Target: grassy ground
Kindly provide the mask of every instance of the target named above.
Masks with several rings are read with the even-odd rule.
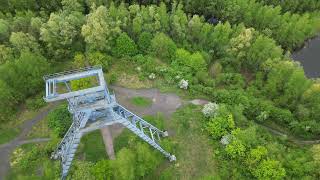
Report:
[[[202,130],[201,125],[202,115],[199,108],[195,106],[188,106],[180,109],[174,114],[172,120],[168,121],[165,126],[168,128],[169,134],[171,134],[170,138],[175,147],[175,154],[177,158],[176,164],[169,163],[165,160],[159,168],[155,170],[153,174],[147,177],[146,179],[166,179],[186,179],[184,180],[193,179],[202,179],[208,176],[208,175],[212,176],[216,174],[217,172],[215,164],[215,160],[213,156],[213,151],[214,147],[210,143],[208,136]]]
[[[78,149],[76,154],[76,158],[79,159],[94,162],[96,162],[102,159],[106,159],[107,157],[103,140],[99,129],[95,131],[90,133],[86,135],[81,138],[81,143]]]
[[[106,75],[107,81],[110,82],[110,79],[113,74],[116,78],[115,86],[116,85],[123,87],[135,89],[146,88],[150,88],[154,86],[154,82],[146,78],[141,78],[143,77],[139,76],[139,72],[135,70],[136,66],[134,63],[128,63],[128,61],[124,60],[116,60],[121,62],[114,63],[110,70]]]
[[[0,144],[3,144],[8,142],[13,139],[18,135],[19,135],[21,129],[20,128],[21,124],[27,120],[29,120],[33,118],[41,111],[43,111],[50,108],[51,106],[50,104],[46,105],[46,106],[36,110],[30,110],[23,106],[21,106],[18,115],[17,113],[17,117],[5,124],[1,124],[0,131]],[[32,136],[35,137],[39,137],[37,136]]]
[[[131,104],[139,107],[146,107],[151,106],[152,102],[152,100],[148,98],[137,96],[132,98],[131,97],[131,101],[130,99]]]
[[[8,142],[13,139],[19,134],[20,130],[17,128],[3,128],[5,129],[0,129],[0,144],[3,144]]]
[[[51,132],[48,126],[48,119],[46,116],[44,119],[40,121],[35,125],[32,128],[32,129],[27,136],[29,138],[27,139],[39,138],[43,138],[50,137],[51,133]]]

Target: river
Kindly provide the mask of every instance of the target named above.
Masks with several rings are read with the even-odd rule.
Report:
[[[320,35],[317,36],[306,43],[305,47],[293,53],[292,56],[293,59],[300,62],[304,69],[306,76],[310,78],[315,78],[320,77]]]

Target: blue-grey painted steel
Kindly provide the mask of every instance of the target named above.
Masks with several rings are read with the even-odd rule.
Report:
[[[162,137],[168,136],[168,133],[159,129],[133,113],[128,110],[116,102],[116,98],[114,94],[111,95],[104,79],[102,68],[99,66],[95,66],[48,75],[44,77],[46,85],[46,94],[44,98],[47,102],[62,100],[67,100],[69,105],[68,108],[69,112],[73,114],[73,122],[69,129],[56,149],[52,154],[52,159],[61,159],[62,169],[62,179],[66,178],[77,148],[83,135],[90,132],[116,123],[120,123],[163,154],[171,161],[175,161],[176,157],[163,149],[159,143]],[[98,84],[97,86],[81,90],[72,90],[70,86],[71,81],[87,77],[96,77]],[[62,84],[68,92],[59,92]]]

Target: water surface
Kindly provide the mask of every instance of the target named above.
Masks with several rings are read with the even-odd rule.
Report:
[[[307,43],[305,47],[293,53],[292,56],[293,59],[300,62],[304,69],[306,76],[310,78],[315,78],[320,77],[320,35],[317,36],[317,37],[311,40]]]

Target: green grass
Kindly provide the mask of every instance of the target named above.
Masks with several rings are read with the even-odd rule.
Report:
[[[47,105],[41,108],[32,110],[25,107],[25,105],[21,105],[18,112],[13,119],[8,122],[4,123],[5,124],[0,124],[0,144],[3,144],[8,142],[15,138],[20,133],[21,129],[19,128],[25,121],[33,119],[33,118],[39,114],[39,112],[44,111],[51,108],[54,105],[50,104],[47,104]],[[43,122],[40,121],[37,126],[40,124],[44,127]],[[48,136],[45,136],[46,132],[42,132],[44,138]],[[35,137],[39,137],[36,135],[32,135],[31,138]],[[41,130],[44,131],[44,129]]]
[[[76,155],[78,159],[84,159],[87,161],[96,162],[102,159],[107,159],[107,156],[103,139],[101,135],[100,130],[96,130],[96,131],[90,133],[82,137],[80,146],[79,147]]]
[[[27,137],[29,138],[27,139],[40,138],[45,138],[50,137],[50,136],[52,133],[48,126],[48,119],[46,116],[44,119],[40,121],[32,127],[32,130],[28,133]]]
[[[13,128],[7,129],[9,128],[3,128],[5,129],[0,129],[0,144],[3,144],[8,142],[13,139],[19,134],[20,130],[17,128]]]
[[[137,96],[130,99],[132,100],[130,100],[131,104],[132,104],[139,107],[146,107],[151,106],[152,102],[152,100],[148,98]]]
[[[217,173],[217,169],[216,160],[213,155],[214,154],[213,150],[215,149],[207,135],[202,129],[202,115],[199,107],[192,105],[190,105],[177,110],[170,121],[165,121],[169,132],[169,137],[168,137],[174,146],[174,151],[170,150],[170,153],[176,154],[177,160],[175,164],[164,161],[162,165],[160,165],[149,177],[144,179],[154,179],[160,176],[160,179],[205,179],[205,177],[209,175],[213,178]]]

